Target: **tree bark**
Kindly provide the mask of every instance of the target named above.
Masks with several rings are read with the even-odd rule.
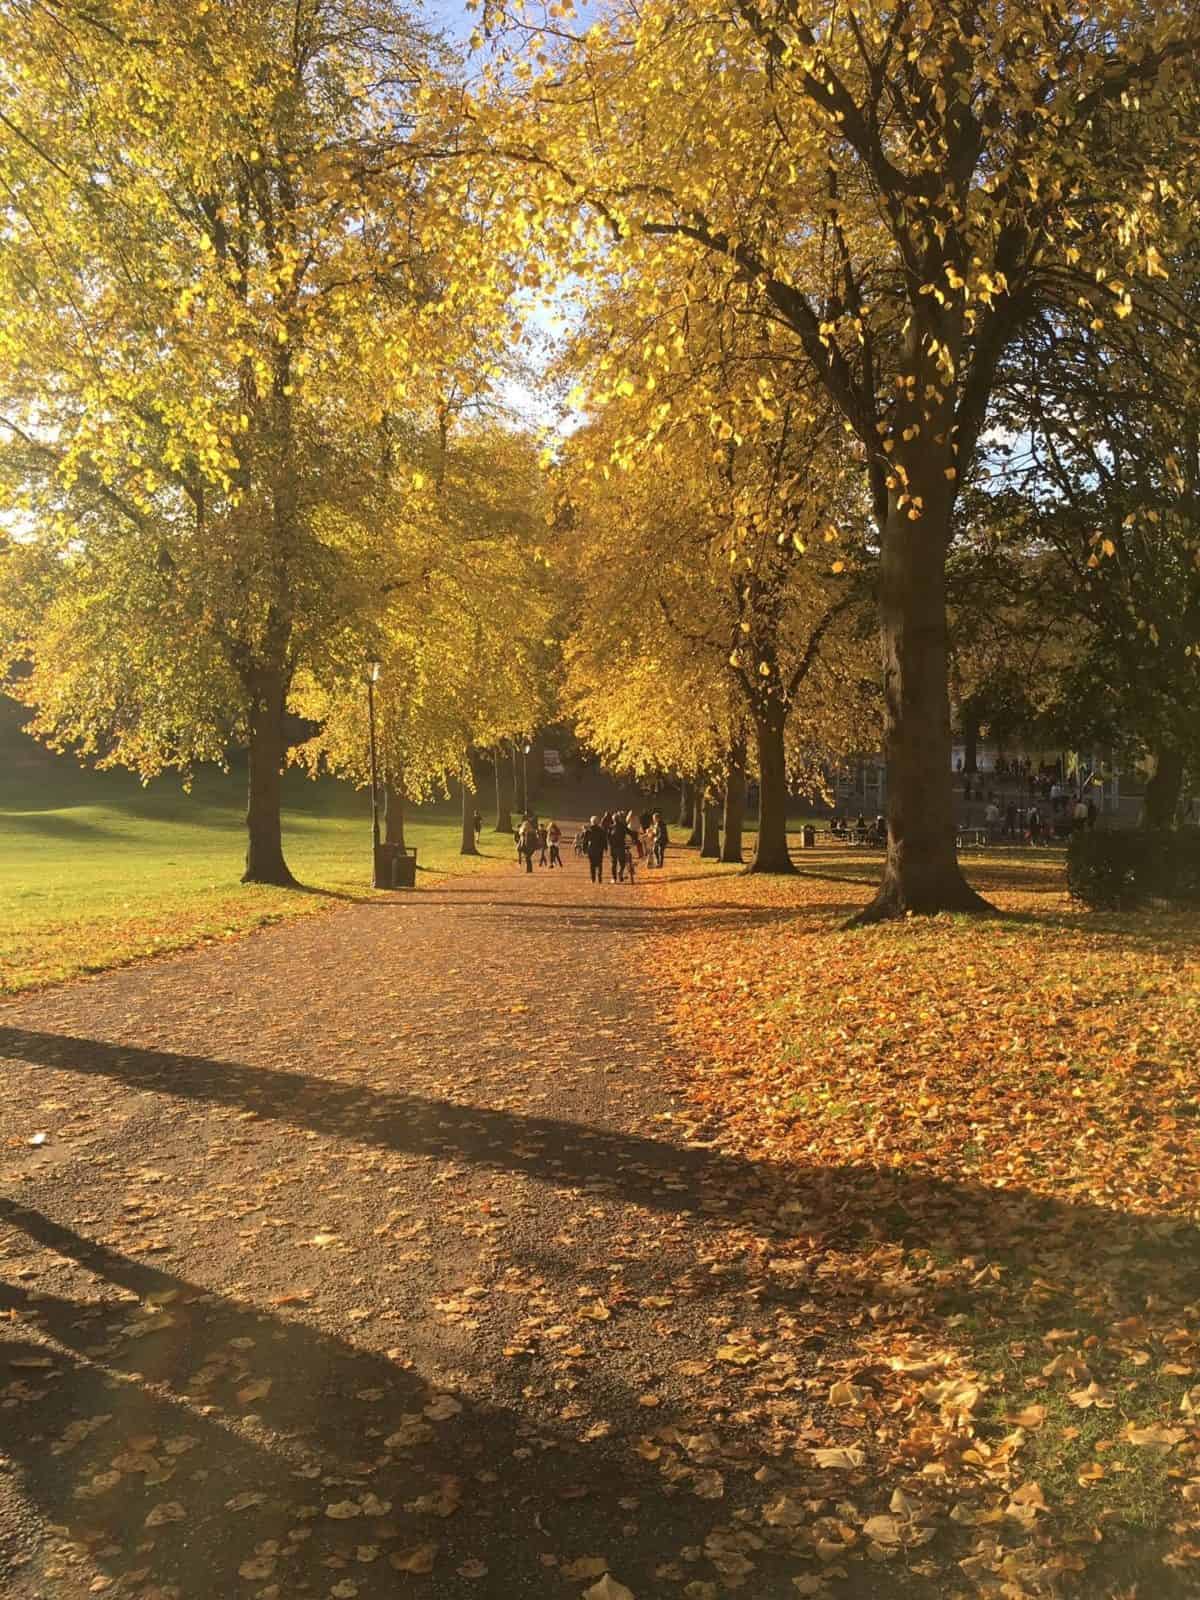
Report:
[[[470,762],[465,760],[462,775],[462,829],[460,855],[479,855],[476,844],[474,825],[475,794]]]
[[[859,924],[944,911],[988,913],[992,908],[967,885],[958,865],[954,836],[947,660],[945,559],[950,537],[953,496],[942,477],[943,455],[932,448],[924,457],[914,453],[907,468],[908,501],[893,487],[883,531],[880,573],[880,608],[888,795],[888,848],[884,876],[874,900],[852,921]],[[910,518],[909,507],[920,503],[920,517]]]
[[[1172,827],[1175,822],[1184,773],[1184,761],[1181,753],[1173,747],[1163,745],[1155,753],[1156,764],[1154,773],[1145,785],[1144,804],[1144,825],[1150,829],[1163,829]]]
[[[749,872],[782,875],[795,873],[796,869],[789,852],[787,834],[787,805],[788,795],[785,744],[786,708],[772,695],[755,708],[755,729],[759,775],[759,824],[754,855],[748,868]]]
[[[511,836],[513,832],[512,809],[514,799],[513,786],[506,762],[501,759],[501,751],[499,745],[494,753],[496,792],[496,805],[497,817],[494,831]]]
[[[747,786],[745,739],[740,739],[730,752],[727,768],[720,858],[722,862],[741,864],[743,859],[743,832],[745,819]]]
[[[256,672],[249,683],[247,712],[249,733],[247,827],[247,856],[242,882],[296,887],[296,881],[283,858],[281,830],[281,778],[284,755],[283,718],[286,693],[282,671]]]
[[[711,859],[721,859],[720,836],[720,809],[715,794],[706,786],[701,806],[702,836],[700,853],[702,858]]]
[[[686,778],[681,778],[679,784],[679,804],[677,820],[677,825],[682,829],[691,829],[694,821],[694,791]]]
[[[684,844],[689,847],[701,846],[703,834],[703,806],[702,799],[706,786],[706,780],[702,774],[698,774],[693,783],[693,800],[690,832]]]
[[[384,781],[383,787],[385,811],[385,829],[384,838],[386,843],[405,847],[404,824],[404,803],[403,794],[389,778]]]

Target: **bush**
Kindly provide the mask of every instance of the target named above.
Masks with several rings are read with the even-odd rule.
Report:
[[[1070,840],[1067,858],[1068,889],[1072,896],[1097,909],[1127,908],[1154,899],[1200,904],[1200,830],[1189,829],[1182,831],[1127,831],[1075,833]]]

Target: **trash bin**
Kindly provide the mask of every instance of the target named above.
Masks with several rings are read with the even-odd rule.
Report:
[[[417,852],[415,848],[408,849],[397,846],[392,862],[392,888],[414,888],[417,865]]]
[[[384,888],[391,886],[393,879],[393,867],[397,846],[389,843],[379,843],[375,848],[373,887]]]
[[[802,838],[803,848],[807,849],[814,848],[816,843],[816,830],[814,825],[810,824],[805,824],[802,829]]]

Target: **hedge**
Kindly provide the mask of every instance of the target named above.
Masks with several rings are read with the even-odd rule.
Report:
[[[1086,831],[1073,834],[1067,852],[1068,889],[1072,896],[1097,909],[1123,909],[1152,899],[1200,904],[1200,830],[1188,829],[1180,831]]]

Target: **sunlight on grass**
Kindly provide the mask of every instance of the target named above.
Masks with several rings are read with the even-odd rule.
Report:
[[[346,900],[370,898],[370,809],[366,795],[334,780],[312,783],[293,773],[285,781],[284,843],[286,856],[304,891],[240,884],[244,847],[242,776],[205,770],[189,795],[170,777],[143,787],[127,773],[88,773],[66,762],[53,762],[0,776],[0,987],[10,992],[105,969],[148,955],[235,936],[274,922],[321,912]],[[406,841],[418,849],[419,885],[446,871],[474,871],[509,851],[509,842],[484,832],[481,858],[461,857],[456,806],[447,804],[413,815]]]

